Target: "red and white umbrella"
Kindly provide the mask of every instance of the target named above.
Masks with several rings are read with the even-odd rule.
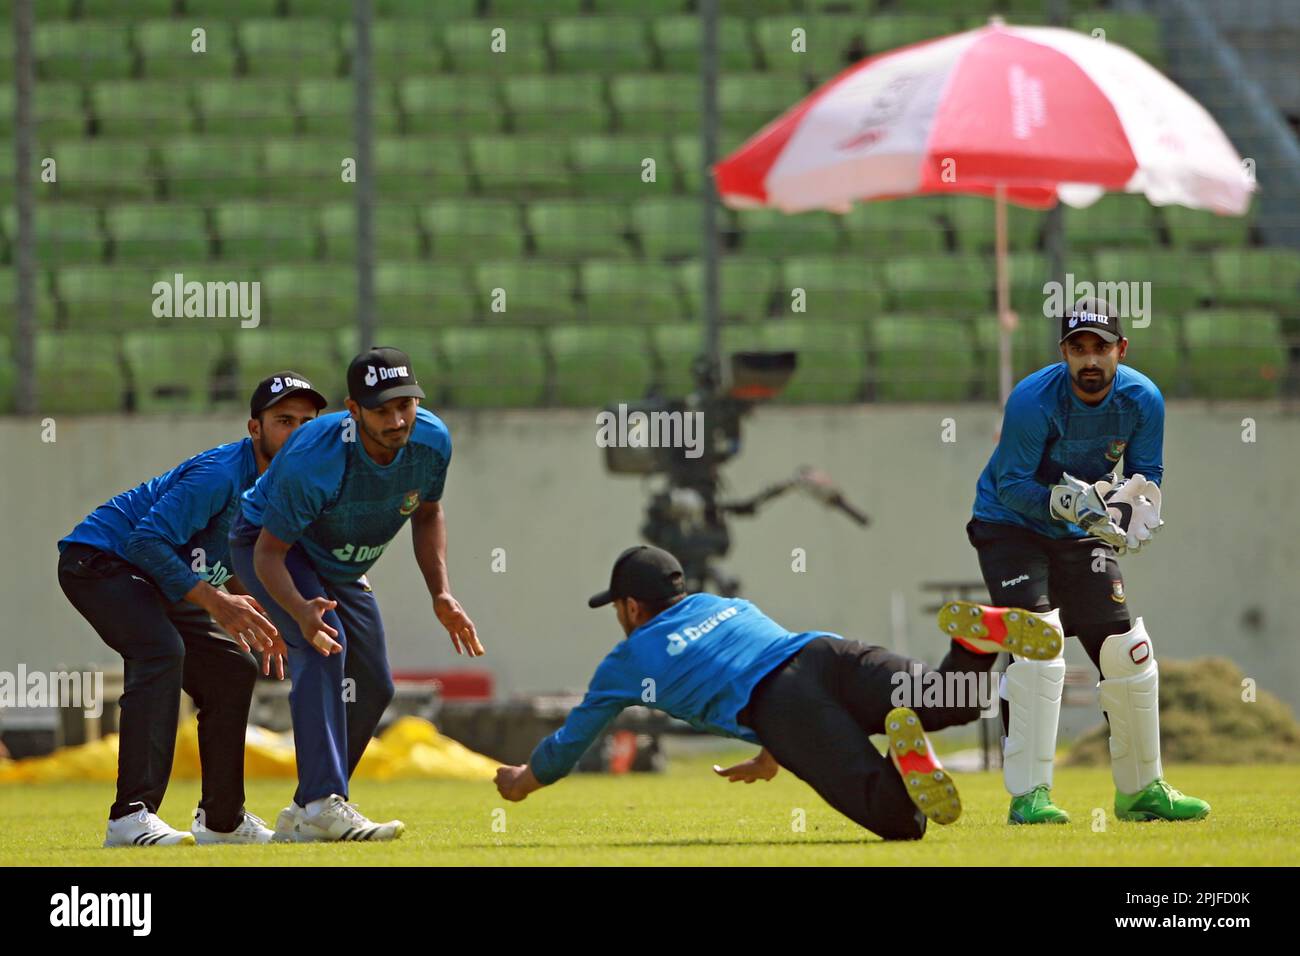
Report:
[[[1042,208],[1061,200],[1072,206],[1088,206],[1108,190],[1141,193],[1156,205],[1176,204],[1238,216],[1247,210],[1253,185],[1230,141],[1203,107],[1139,56],[1116,44],[1062,28],[1009,26],[996,21],[985,27],[883,53],[847,69],[767,126],[713,169],[722,201],[735,207],[771,206],[791,213],[821,208],[845,213],[854,201],[948,192],[994,195],[999,183],[1012,203]]]
[[[1177,204],[1236,216],[1246,213],[1255,184],[1227,137],[1204,108],[1140,57],[1116,44],[1061,28],[1009,26],[994,18],[988,26],[882,53],[849,68],[769,124],[713,169],[718,194],[732,208],[775,207],[789,213],[821,209],[847,213],[854,202],[950,192],[996,197],[997,294],[1000,323],[1000,391],[1004,402],[1010,390],[1011,316],[1006,262],[1005,201],[1043,209],[1061,200],[1072,206],[1089,206],[1108,190],[1141,193],[1156,205]]]

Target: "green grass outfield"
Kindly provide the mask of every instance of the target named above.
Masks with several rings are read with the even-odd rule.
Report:
[[[362,811],[375,819],[403,818],[408,828],[402,840],[387,844],[359,844],[101,849],[106,813],[113,789],[108,783],[0,787],[0,865],[382,865],[447,866],[600,865],[1120,865],[1294,865],[1300,843],[1300,825],[1295,812],[1300,766],[1174,766],[1165,775],[1175,786],[1212,802],[1211,818],[1198,823],[1121,824],[1113,818],[1109,769],[1059,769],[1054,793],[1074,819],[1069,826],[1010,827],[1005,824],[1007,802],[998,773],[958,774],[966,812],[953,827],[932,826],[920,843],[885,843],[843,818],[787,771],[768,783],[730,784],[710,774],[712,759],[694,756],[675,760],[666,774],[613,776],[577,774],[514,805],[501,800],[490,783],[432,782],[358,783],[352,795]],[[293,793],[289,781],[250,781],[248,807],[270,822]],[[199,796],[197,783],[185,781],[171,786],[161,815],[174,826],[185,826]],[[1094,832],[1092,808],[1105,808],[1104,831]],[[797,808],[807,813],[804,833],[793,830]]]

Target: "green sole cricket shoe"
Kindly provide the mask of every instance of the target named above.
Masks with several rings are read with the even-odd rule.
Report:
[[[938,623],[941,630],[960,645],[978,653],[1011,652],[1029,660],[1051,660],[1061,655],[1063,648],[1063,636],[1059,627],[1043,615],[1022,609],[987,606],[968,601],[956,600],[947,602],[939,611]]]
[[[1157,779],[1136,794],[1123,794],[1117,791],[1114,805],[1116,817],[1121,821],[1144,822],[1157,820],[1176,821],[1193,821],[1203,819],[1209,815],[1211,808],[1207,801],[1184,795],[1162,779]]]
[[[960,817],[962,809],[959,795],[952,779],[940,764],[915,712],[909,708],[901,707],[891,710],[886,716],[885,727],[889,742],[890,757],[906,787],[909,797],[926,818],[938,824],[946,825],[953,823]]]
[[[1007,823],[1014,825],[1045,824],[1067,824],[1070,820],[1068,813],[1053,804],[1048,786],[1039,786],[1028,793],[1012,797]]]

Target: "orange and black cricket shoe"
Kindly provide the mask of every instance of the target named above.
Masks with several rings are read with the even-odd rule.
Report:
[[[959,818],[962,810],[960,798],[952,778],[942,767],[923,729],[918,715],[911,708],[899,707],[890,711],[885,718],[885,728],[889,741],[890,758],[903,781],[910,799],[928,819],[938,824],[952,824]]]

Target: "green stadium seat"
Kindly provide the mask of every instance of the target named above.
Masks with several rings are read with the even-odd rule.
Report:
[[[1124,333],[1129,342],[1123,363],[1142,372],[1154,381],[1166,396],[1178,393],[1185,383],[1181,343],[1182,318],[1161,307],[1149,319],[1149,324],[1139,328],[1134,320],[1124,319]]]
[[[632,227],[644,255],[653,259],[669,259],[702,254],[703,213],[698,199],[683,197],[667,197],[642,200],[631,207]]]
[[[1212,269],[1215,285],[1214,298],[1219,305],[1242,305],[1265,306],[1293,315],[1300,309],[1300,251],[1283,247],[1250,249],[1221,249],[1212,253]]]
[[[270,18],[279,15],[281,0],[183,0],[185,11],[191,18],[200,18],[235,20],[250,18]]]
[[[378,260],[394,259],[403,260],[420,258],[422,244],[415,211],[409,204],[387,204],[374,206],[373,225],[375,253]],[[357,218],[355,200],[332,203],[320,208],[321,229],[324,240],[324,254],[327,259],[343,262],[355,262]]]
[[[778,257],[794,252],[813,254],[833,254],[840,248],[842,241],[838,216],[828,212],[812,211],[796,214],[787,214],[777,209],[748,209],[737,212],[736,219],[741,235],[741,248],[745,255]]]
[[[219,202],[235,198],[251,198],[269,195],[267,182],[263,172],[263,153],[261,144],[240,139],[231,140],[204,137],[180,139],[162,144],[158,147],[159,160],[168,199],[190,202]]]
[[[1188,313],[1183,319],[1188,352],[1188,379],[1195,394],[1215,399],[1268,398],[1277,396],[1286,371],[1287,352],[1278,315],[1262,310],[1237,309],[1233,310],[1200,310]]]
[[[240,291],[226,286],[230,282],[255,282],[258,276],[254,270],[231,273],[230,269],[209,263],[175,263],[144,267],[136,265],[60,269],[54,280],[67,327],[71,329],[110,329],[133,330],[198,323],[225,323],[236,329],[244,318],[240,310],[240,301],[228,298]],[[175,276],[179,273],[185,285],[197,282],[204,285],[201,301],[205,313],[211,308],[212,316],[185,315],[186,309],[194,304],[183,288],[181,304],[174,303]],[[208,301],[208,282],[220,282],[220,299],[213,297],[210,307]],[[164,284],[155,294],[155,285]]]
[[[603,132],[611,126],[611,117],[606,106],[604,77],[594,75],[534,75],[507,77],[503,83],[504,100],[512,115],[513,128],[516,132],[529,133],[550,131],[557,135]]]
[[[806,84],[798,76],[787,73],[747,73],[723,75],[719,78],[718,95],[718,107],[723,127],[747,138],[757,133],[761,128],[787,111],[808,95]]]
[[[250,19],[239,22],[237,37],[248,75],[254,77],[324,77],[338,74],[341,62],[338,24],[325,19],[294,18],[290,20],[268,19]]]
[[[650,21],[651,38],[658,51],[664,69],[673,72],[690,72],[699,70],[702,44],[702,18],[697,14],[657,18]],[[751,44],[747,21],[738,17],[722,17],[718,23],[718,58],[720,77],[735,71],[750,71],[756,68],[756,54]]]
[[[309,79],[299,82],[296,87],[297,111],[303,132],[309,136],[326,136],[353,140],[355,107],[355,84],[351,78],[339,79]],[[372,88],[372,132],[378,135],[396,133],[400,127],[400,114],[393,97],[393,89],[389,84],[377,83]],[[356,155],[354,148],[344,155]]]
[[[127,382],[120,358],[118,337],[110,333],[76,332],[40,332],[35,342],[37,410],[39,414],[61,413],[74,414],[117,411],[123,409]]]
[[[780,73],[810,75],[827,80],[850,64],[847,55],[855,41],[860,41],[867,22],[860,18],[830,15],[772,16],[759,19],[754,26],[754,36],[768,70]],[[803,31],[803,48],[800,52],[794,49],[796,29]]]
[[[189,89],[171,82],[107,81],[95,85],[90,92],[91,109],[100,135],[110,137],[132,137],[138,139],[154,139],[167,138],[193,131],[196,124]]]
[[[1151,207],[1145,197],[1121,194],[1108,194],[1092,205],[1082,209],[1063,208],[1065,240],[1070,251],[1116,246],[1143,247],[1156,245],[1157,236]]]
[[[979,257],[951,255],[947,256],[915,256],[895,258],[884,263],[883,275],[896,309],[909,312],[938,312],[971,315],[985,311],[989,308],[995,288],[995,271],[991,261]]]
[[[138,330],[157,326],[161,320],[154,313],[155,295],[153,288],[156,282],[170,280],[165,270],[134,267],[77,266],[60,269],[55,276],[56,294],[63,307],[64,323],[67,328],[79,330]]]
[[[958,251],[969,253],[990,253],[994,251],[996,240],[996,205],[994,199],[978,196],[953,195],[944,198],[943,212],[954,230]],[[1007,244],[1010,251],[1029,251],[1037,248],[1045,213],[1007,204]]]
[[[343,159],[350,157],[355,158],[355,144],[348,140],[271,139],[264,144],[264,156],[267,196],[286,202],[355,199],[356,182],[343,181]]]
[[[724,322],[755,322],[769,315],[773,307],[773,299],[778,287],[778,275],[776,263],[767,259],[728,257],[722,258],[719,264],[719,310]],[[679,267],[680,282],[692,316],[704,316],[704,269],[702,260],[689,260]],[[777,314],[787,314],[788,304],[786,300],[777,310]]]
[[[1072,29],[1088,35],[1094,35],[1094,30],[1103,30],[1105,42],[1115,43],[1136,53],[1149,63],[1163,69],[1166,65],[1158,20],[1150,14],[1095,10],[1084,13],[1078,13],[1071,18],[1070,24]]]
[[[694,6],[693,0],[590,0],[594,12],[602,14],[632,15],[650,18],[681,13]],[[769,2],[771,0],[755,0],[756,3]]]
[[[210,242],[205,214],[201,208],[176,204],[129,204],[110,207],[105,210],[105,230],[110,240],[112,259],[117,262],[156,263],[170,261],[203,261],[210,256]]]
[[[1253,209],[1245,216],[1221,216],[1210,212],[1171,205],[1160,208],[1159,213],[1167,227],[1171,244],[1178,249],[1211,249],[1228,247],[1235,248],[1247,246],[1253,217]]]
[[[499,92],[499,83],[495,78],[476,76],[438,76],[434,77],[413,77],[402,82],[398,88],[398,98],[404,113],[407,133],[453,136],[501,132],[505,127],[506,111]]]
[[[222,260],[267,263],[280,261],[291,262],[315,258],[318,244],[318,210],[313,206],[270,205],[259,202],[242,201],[223,204],[215,208],[215,228]]]
[[[712,175],[705,170],[703,145],[698,134],[685,134],[672,137],[670,141],[676,175],[676,191],[699,196],[706,175]],[[728,155],[741,145],[743,139],[748,137],[750,131],[743,134],[723,128],[720,132],[717,154],[719,158]]]
[[[701,91],[699,78],[691,74],[621,74],[610,79],[610,96],[620,128],[626,132],[640,135],[656,133],[683,134],[700,134],[700,115]]]
[[[453,19],[466,19],[474,16],[478,13],[479,0],[374,0],[374,8],[376,17],[431,17],[441,22]]]
[[[311,263],[297,266],[279,265],[266,267],[262,280],[262,306],[267,315],[267,325],[275,331],[333,329],[355,326],[357,319],[358,292],[356,271],[333,264]]]
[[[865,41],[868,54],[875,54],[956,32],[960,26],[953,18],[944,16],[895,14],[891,15],[876,15],[869,18],[865,25]]]
[[[718,6],[720,13],[737,15],[779,14],[793,11],[797,12],[801,10],[803,5],[803,0],[720,0]]]
[[[524,233],[519,209],[514,203],[495,200],[468,200],[447,199],[433,201],[422,210],[422,223],[431,238],[433,257],[440,260],[455,259],[477,260],[482,259],[520,257],[524,254]]]
[[[987,21],[988,16],[996,10],[1005,10],[1016,7],[1015,2],[1009,3],[1005,0],[925,0],[894,0],[891,9],[910,16],[929,14],[935,16],[969,18],[982,17],[981,25]],[[1042,12],[1044,5],[1042,0],[1021,0],[1015,13],[1022,14],[1026,12]],[[1017,25],[1020,21],[1018,15],[1014,21]],[[1075,2],[1069,5],[1077,7],[1079,3]]]
[[[609,257],[629,255],[632,251],[626,240],[629,224],[626,207],[618,202],[574,200],[550,200],[531,203],[526,209],[525,222],[533,238],[535,250],[542,256],[562,258],[578,258],[597,255]]]
[[[568,161],[568,144],[560,137],[522,136],[484,136],[470,138],[468,145],[471,163],[483,192],[494,197],[518,196],[523,197],[568,195],[578,191]]]
[[[205,133],[249,137],[291,135],[295,133],[295,106],[291,87],[281,82],[258,80],[213,80],[200,83],[196,89],[196,100]]]
[[[422,262],[384,262],[377,265],[375,272],[375,309],[381,322],[405,326],[425,325],[434,326],[471,323],[480,316],[480,307],[464,267],[456,263]]]
[[[665,396],[678,397],[691,393],[695,385],[692,373],[692,362],[704,352],[704,326],[702,322],[654,324],[649,330],[652,350],[655,356],[657,371],[655,381],[658,393]]]
[[[904,199],[858,203],[844,217],[842,223],[848,250],[878,256],[915,253],[939,253],[946,249],[945,231],[940,220],[944,207],[944,197],[913,197]]]
[[[969,321],[902,315],[889,315],[878,318],[869,325],[874,369],[874,395],[880,401],[961,401],[969,398],[977,369],[977,362]]]
[[[78,15],[82,18],[88,20],[110,19],[120,17],[124,19],[134,19],[138,17],[166,17],[172,13],[175,7],[175,0],[133,0],[129,5],[125,5],[119,0],[79,0]]]
[[[0,341],[15,334],[18,322],[17,311],[17,277],[16,270],[10,268],[0,270]],[[51,287],[51,274],[41,271],[35,275],[35,319],[38,328],[53,328],[59,323],[59,307]]]
[[[107,253],[107,242],[102,229],[100,213],[96,208],[65,203],[49,205],[39,210],[34,218],[36,260],[43,267],[95,262],[104,259]],[[17,219],[15,207],[4,208],[4,233],[12,242],[17,240]]]
[[[152,80],[164,79],[194,81],[234,76],[238,69],[238,55],[235,45],[235,24],[226,19],[207,19],[191,10],[189,16],[176,19],[147,20],[136,25],[134,32],[135,42],[141,54],[143,75]],[[193,31],[200,25],[205,32],[202,52],[196,51]]]
[[[440,21],[428,16],[399,19],[377,19],[372,22],[371,37],[371,49],[372,75],[381,79],[399,79],[416,74],[439,72],[445,68],[445,55],[441,41]],[[343,24],[342,45],[349,57],[355,57],[355,30],[350,18]]]
[[[1024,322],[1036,322],[1039,316],[1046,318],[1043,312],[1049,294],[1044,289],[1045,284],[1055,280],[1048,257],[1044,254],[1033,252],[1010,252],[1008,256],[1008,270],[1011,307]],[[1095,282],[1098,275],[1089,258],[1083,255],[1070,256],[1069,268],[1073,271],[1077,281]],[[996,270],[992,278],[996,284]]]
[[[588,320],[596,324],[672,322],[686,318],[677,272],[670,265],[635,261],[613,261],[596,259],[584,262],[580,267],[580,283],[586,305]]]
[[[483,19],[460,20],[447,23],[443,33],[443,41],[451,67],[455,72],[476,73],[496,73],[514,75],[545,72],[548,68],[548,58],[542,24],[526,20],[492,17]]]
[[[675,171],[669,159],[669,144],[665,138],[652,135],[642,136],[602,136],[579,136],[571,141],[571,161],[584,195],[594,197],[641,199],[673,188]],[[655,180],[652,184],[642,180],[645,159],[654,159]]]
[[[840,258],[807,256],[801,255],[783,259],[780,312],[787,315],[792,314],[792,290],[804,289],[804,314],[813,321],[831,320],[855,322],[872,321],[885,311],[886,295],[877,264],[857,258]]]
[[[624,73],[653,69],[654,57],[645,21],[638,18],[598,17],[558,17],[547,20],[550,43],[555,55],[556,69],[573,72]]]
[[[212,382],[219,362],[232,352],[233,332],[207,329],[170,329],[128,333],[123,339],[123,352],[130,375],[135,410],[142,413],[163,412],[206,412],[212,405]]]
[[[36,129],[39,141],[57,140],[69,140],[83,135],[86,130],[86,116],[81,88],[76,83],[38,83],[33,94]],[[11,137],[15,128],[16,103],[13,85],[0,85],[0,136]],[[10,38],[0,35],[0,44]]]
[[[539,4],[538,0],[487,0],[488,11],[491,17],[547,18],[574,15],[583,12],[584,0],[545,0]]]
[[[432,196],[462,196],[471,192],[472,180],[464,145],[460,140],[440,138],[389,137],[377,139],[374,145],[375,184],[379,200],[422,200]]]
[[[337,404],[346,391],[345,378],[347,356],[340,355],[337,339],[323,335],[304,335],[301,330],[260,327],[255,330],[246,330],[234,336],[237,362],[237,392],[240,397],[251,395],[259,382],[275,370],[289,368],[301,373],[333,404]]]
[[[845,323],[809,321],[800,317],[764,323],[760,327],[761,345],[766,349],[797,352],[797,366],[788,386],[781,394],[781,401],[792,403],[840,403],[861,401],[867,366],[863,335],[860,326]]]
[[[547,369],[540,330],[525,328],[474,328],[458,327],[447,330],[442,337],[443,352],[447,363],[443,373],[446,383],[449,404],[455,407],[527,407],[541,405],[545,394]]]
[[[599,408],[645,394],[654,376],[654,360],[644,331],[625,327],[562,326],[548,329],[547,338],[555,374],[553,401],[558,405]]]
[[[473,270],[474,283],[478,299],[484,304],[483,317],[495,324],[539,324],[574,320],[579,317],[579,307],[576,301],[574,271],[570,266],[533,260],[496,260],[477,263]]]
[[[1096,294],[1106,299],[1113,308],[1119,308],[1125,316],[1133,315],[1139,303],[1148,308],[1152,318],[1177,316],[1201,306],[1212,294],[1211,265],[1210,256],[1162,250],[1137,249],[1133,250],[1105,250],[1096,252],[1094,273],[1085,278],[1098,283],[1124,283],[1116,289],[1098,289]],[[1130,283],[1150,283],[1146,293],[1139,293],[1151,300],[1140,303],[1133,301]]]
[[[55,160],[58,193],[61,199],[93,200],[99,202],[121,199],[146,199],[154,197],[156,181],[149,147],[145,144],[131,141],[69,141],[52,147],[47,154]]]
[[[36,22],[33,29],[33,41],[38,75],[41,80],[60,82],[129,78],[134,68],[135,56],[131,49],[129,28],[126,23],[107,21],[55,21]],[[12,69],[6,76],[13,76]]]

